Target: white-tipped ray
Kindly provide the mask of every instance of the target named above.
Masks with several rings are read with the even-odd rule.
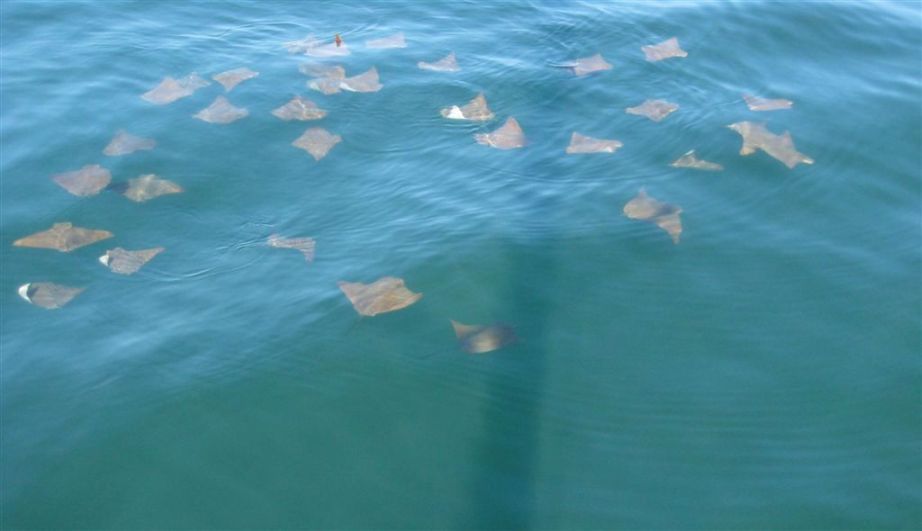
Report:
[[[22,299],[34,305],[47,309],[57,309],[63,307],[75,297],[86,289],[66,286],[49,282],[34,282],[21,285],[16,291]]]
[[[467,104],[460,107],[456,105],[441,109],[440,113],[444,118],[453,119],[475,121],[488,121],[493,119],[494,115],[488,106],[484,95],[480,93]]]
[[[511,117],[507,119],[504,125],[489,133],[480,133],[474,134],[475,141],[480,144],[499,149],[506,150],[520,148],[524,147],[526,143],[525,135],[519,124],[515,118]]]
[[[125,275],[130,275],[136,272],[148,262],[165,249],[164,247],[160,247],[131,251],[119,247],[113,249],[107,250],[105,254],[99,257],[99,261],[113,272]]]

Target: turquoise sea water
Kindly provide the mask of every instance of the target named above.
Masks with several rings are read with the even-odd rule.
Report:
[[[917,3],[487,2],[397,0],[390,2],[3,2],[0,6],[0,249],[2,468],[2,528],[166,529],[423,528],[721,528],[725,529],[918,528],[922,525],[922,336],[922,157],[922,11]],[[139,98],[166,76],[210,75],[241,66],[260,72],[226,95],[251,115],[226,126],[191,118],[224,90],[216,83],[170,105],[155,106]],[[150,172],[183,185],[186,192],[137,204],[109,191],[84,199],[67,194],[49,176],[90,164],[105,165],[118,182]],[[402,311],[361,319],[337,287],[338,280],[369,282],[386,275],[400,277],[424,299]],[[724,126],[741,120],[764,121],[776,134],[789,129],[798,148],[816,161],[791,170],[763,153],[740,157],[741,137]],[[343,64],[350,75],[376,65],[384,87],[379,93],[323,95],[306,88],[301,63]],[[114,232],[116,238],[69,253],[13,247],[12,241],[61,221]],[[466,355],[456,343],[449,321],[512,324],[521,341],[487,355]],[[680,245],[652,224],[629,220],[620,211],[640,188],[683,209]],[[16,286],[39,280],[87,288],[69,306],[50,312],[19,299]],[[95,259],[111,247],[168,249],[134,276],[116,276]],[[326,62],[287,53],[281,43],[314,34],[327,40],[340,32],[353,55]],[[472,133],[492,130],[514,115],[529,138],[524,149],[500,152],[474,143]],[[483,91],[498,119],[486,124],[444,120],[438,109],[469,100]],[[319,162],[289,144],[312,125],[340,134],[344,140]],[[320,122],[282,122],[269,113],[298,93],[330,111]],[[108,158],[101,151],[119,128],[158,141],[155,150]],[[615,155],[566,156],[571,132],[624,142]],[[271,233],[317,238],[316,261],[265,245]],[[659,124],[623,111],[649,98],[668,99],[681,108]],[[689,57],[649,64],[639,48],[676,35]],[[601,52],[614,69],[581,78],[553,65]],[[742,93],[794,100],[792,110],[756,114],[741,101]],[[714,173],[672,168],[669,163],[690,149],[726,168]],[[416,61],[435,61],[453,50],[462,69],[454,74],[420,71]],[[362,43],[402,31],[407,48],[372,51]]]

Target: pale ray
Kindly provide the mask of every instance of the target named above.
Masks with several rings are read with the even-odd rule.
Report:
[[[379,81],[379,77],[376,67],[372,68],[361,74],[343,79],[340,84],[341,88],[346,91],[367,93],[368,92],[378,92],[382,87]]]
[[[626,108],[626,113],[634,115],[644,116],[655,122],[661,121],[673,112],[679,109],[679,105],[663,100],[647,100],[638,106]]]
[[[493,119],[494,115],[488,107],[487,102],[482,92],[467,104],[461,107],[456,105],[441,109],[440,113],[444,118],[453,119],[475,121],[488,121]]]
[[[796,150],[792,137],[788,131],[778,135],[770,132],[763,123],[744,121],[726,126],[742,135],[743,143],[739,155],[749,155],[760,149],[792,169],[799,163],[808,164],[813,164],[814,160],[808,156]]]
[[[156,87],[145,93],[141,97],[149,102],[162,105],[167,104],[192,94],[197,90],[210,84],[209,82],[203,79],[196,74],[193,73],[178,80],[168,76]]]
[[[154,174],[146,174],[133,179],[129,179],[127,184],[120,184],[117,189],[127,198],[136,202],[143,202],[163,195],[180,193],[184,191],[182,187],[171,181],[159,178]]]
[[[676,37],[672,37],[660,43],[653,45],[647,45],[641,47],[647,61],[653,62],[675,57],[682,58],[688,55],[686,51],[681,48]]]
[[[581,77],[595,72],[604,71],[612,69],[612,65],[610,63],[606,62],[602,55],[598,53],[592,56],[577,59],[566,66],[571,69],[575,75]]]
[[[456,72],[460,70],[455,54],[452,52],[445,57],[434,62],[429,62],[419,61],[417,64],[420,69],[440,72]]]
[[[152,150],[156,145],[156,140],[145,138],[133,135],[123,130],[118,130],[115,135],[108,145],[104,148],[103,153],[108,156],[119,156],[129,154],[141,150]]]
[[[299,71],[306,75],[322,78],[345,79],[345,69],[340,65],[329,65],[306,63],[299,64]]]
[[[303,39],[285,42],[283,45],[289,53],[293,54],[296,53],[305,53],[310,48],[318,45],[319,41],[312,35],[309,35]]]
[[[679,243],[682,227],[680,218],[681,208],[675,205],[660,202],[647,195],[643,187],[636,197],[629,201],[623,208],[624,215],[631,219],[647,221],[655,224],[668,233],[675,244]]]
[[[332,133],[322,128],[310,128],[303,133],[299,138],[292,142],[293,145],[306,151],[318,161],[325,157],[332,148],[342,140],[341,136]]]
[[[208,107],[200,111],[193,116],[198,119],[209,123],[224,124],[228,124],[243,118],[249,114],[247,109],[233,106],[224,96],[218,96]]]
[[[271,114],[285,121],[296,120],[301,121],[318,120],[323,118],[327,115],[327,111],[320,109],[313,101],[297,96],[286,104],[273,110]]]
[[[218,82],[224,87],[226,92],[230,92],[235,87],[242,82],[259,76],[259,73],[248,68],[244,67],[230,70],[213,75],[212,79]]]
[[[489,133],[478,133],[473,135],[477,143],[499,149],[506,150],[525,147],[526,142],[525,135],[519,124],[515,118],[511,117],[507,119],[504,125]]]
[[[20,297],[31,304],[47,309],[57,309],[62,307],[86,289],[66,286],[48,282],[35,282],[22,285],[17,290]]]
[[[460,347],[465,351],[472,354],[489,353],[517,340],[513,327],[501,324],[479,325],[467,325],[456,321],[450,320]]]
[[[317,40],[309,37],[301,41],[296,41],[301,43],[304,53],[309,56],[316,57],[326,57],[347,56],[351,53],[346,44],[339,39],[335,39],[334,42],[322,44]]]
[[[785,99],[770,99],[755,97],[744,93],[743,98],[749,109],[753,111],[760,112],[791,109],[793,105],[793,101]]]
[[[403,279],[392,277],[383,277],[370,284],[365,284],[354,282],[339,281],[338,285],[360,315],[367,316],[372,316],[405,308],[413,304],[422,298],[423,294],[413,292],[406,288]]]
[[[690,150],[679,158],[670,164],[672,167],[681,168],[688,168],[709,171],[719,171],[723,170],[723,166],[719,164],[703,160],[697,158],[694,150]]]
[[[62,252],[67,252],[113,237],[112,233],[108,231],[75,227],[69,222],[53,223],[52,228],[16,240],[13,245],[19,247],[42,248],[52,249]]]
[[[377,49],[406,48],[406,43],[404,34],[400,32],[395,34],[377,39],[367,40],[365,44],[367,48]]]
[[[613,153],[624,145],[620,141],[612,139],[611,140],[599,139],[583,135],[573,131],[570,143],[566,150],[567,154],[607,153]]]
[[[165,250],[165,247],[160,247],[131,251],[119,247],[113,249],[107,250],[105,254],[99,257],[99,261],[113,272],[125,275],[130,275],[136,272],[157,255]]]
[[[292,249],[301,252],[307,262],[313,262],[315,254],[316,242],[313,238],[306,237],[292,238],[283,238],[277,234],[273,234],[268,237],[267,242],[269,246],[277,248]]]
[[[52,177],[55,183],[74,195],[83,197],[95,195],[108,186],[111,180],[111,173],[105,168],[99,165],[87,165],[78,170],[57,174]]]

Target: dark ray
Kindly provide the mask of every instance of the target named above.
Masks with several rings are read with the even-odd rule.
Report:
[[[106,239],[113,237],[111,232],[103,230],[98,230],[75,227],[69,222],[54,223],[50,229],[30,235],[15,241],[12,245],[20,247],[43,248],[51,249],[63,252],[69,252],[78,248]]]

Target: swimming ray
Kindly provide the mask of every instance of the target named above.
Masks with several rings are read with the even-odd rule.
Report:
[[[480,325],[468,325],[452,320],[450,320],[460,347],[465,351],[472,354],[477,354],[490,352],[516,341],[516,336],[513,328],[502,324]]]
[[[75,227],[69,222],[53,223],[52,228],[16,240],[13,245],[19,247],[42,248],[52,249],[62,252],[67,252],[113,237],[111,232],[103,230],[98,230]]]
[[[118,130],[115,135],[108,145],[104,148],[103,153],[108,156],[119,156],[129,154],[139,150],[152,150],[156,145],[156,140],[145,138],[133,135],[123,130]]]
[[[637,196],[628,202],[623,209],[624,215],[631,219],[646,221],[656,224],[670,235],[674,243],[678,245],[682,229],[680,215],[682,211],[680,207],[666,203],[662,203],[647,195],[645,189],[641,188]]]
[[[277,234],[271,234],[267,242],[269,246],[277,248],[292,249],[300,251],[308,263],[313,262],[315,254],[316,241],[312,238],[307,237],[295,238],[283,238]]]
[[[417,64],[420,69],[441,72],[456,72],[461,70],[457,62],[454,52],[450,52],[447,56],[434,62],[429,62],[419,61]]]
[[[87,165],[78,170],[57,174],[52,177],[55,183],[74,195],[83,197],[95,195],[108,186],[111,180],[111,173],[105,168],[99,165]]]
[[[744,94],[743,98],[749,109],[753,111],[760,112],[780,110],[786,110],[792,108],[793,104],[792,100],[782,99],[769,99],[756,97]]]
[[[675,57],[682,58],[688,55],[686,51],[681,48],[676,37],[672,37],[660,43],[653,45],[647,45],[641,47],[647,61],[653,62]]]
[[[504,125],[489,133],[483,133],[473,134],[476,142],[483,145],[505,150],[524,147],[526,143],[525,135],[519,124],[515,118],[511,117],[507,119]]]
[[[301,121],[318,120],[323,118],[327,115],[327,111],[320,109],[313,101],[297,96],[286,104],[273,110],[271,114],[285,121],[296,120]]]
[[[318,76],[314,79],[308,81],[307,86],[324,94],[329,95],[340,92],[342,79],[345,79],[345,69],[340,65],[331,66],[301,65],[300,70],[305,74]]]
[[[306,55],[314,57],[326,57],[347,56],[352,54],[347,46],[337,34],[333,42],[324,44],[310,36],[302,41],[295,41],[302,44],[303,51]]]
[[[168,76],[161,81],[155,88],[145,93],[140,96],[145,100],[155,104],[163,105],[191,95],[197,90],[211,84],[194,73],[192,73],[178,80]]]
[[[292,41],[284,42],[283,45],[290,54],[299,53],[303,54],[312,47],[317,46],[319,42],[313,35],[309,35],[302,39]]]
[[[719,164],[698,159],[695,154],[695,150],[690,150],[672,163],[670,165],[677,168],[688,168],[709,171],[718,171],[723,170],[723,166]]]
[[[404,34],[400,32],[392,35],[377,39],[367,40],[365,44],[367,48],[378,49],[403,48],[407,47]]]
[[[373,67],[361,74],[343,79],[340,83],[340,88],[346,91],[367,93],[379,91],[382,87],[379,81],[379,77],[377,68]]]
[[[367,316],[372,316],[405,308],[413,304],[422,298],[423,294],[413,292],[405,287],[404,280],[393,277],[383,277],[370,284],[365,284],[354,282],[339,281],[338,285],[360,315]]]
[[[118,187],[123,196],[131,200],[137,202],[143,202],[163,195],[180,193],[184,191],[182,187],[171,181],[159,178],[154,174],[146,174],[133,179],[129,179],[127,185],[121,185]]]
[[[85,288],[70,287],[49,282],[35,282],[22,285],[17,290],[20,297],[31,304],[47,309],[57,309],[63,307],[79,294],[85,290]]]
[[[240,83],[253,78],[258,77],[259,73],[248,68],[244,67],[230,70],[213,75],[212,78],[223,86],[226,92],[229,92]]]
[[[638,106],[626,108],[626,113],[634,115],[644,116],[655,122],[661,121],[673,112],[679,109],[679,105],[663,100],[647,100]]]
[[[763,123],[744,121],[726,126],[742,135],[743,143],[739,154],[745,156],[754,153],[758,148],[785,164],[788,168],[793,169],[798,163],[813,164],[814,160],[796,149],[792,138],[788,130],[779,135],[770,132]]]
[[[619,140],[613,140],[599,139],[582,135],[576,132],[572,132],[571,141],[569,145],[566,149],[567,154],[607,153],[613,153],[623,145]]]
[[[246,109],[233,106],[224,96],[218,96],[208,107],[200,111],[193,116],[198,119],[209,123],[224,124],[228,124],[243,118],[249,114]]]
[[[119,247],[113,249],[107,250],[105,254],[99,257],[99,261],[113,272],[125,275],[130,275],[136,272],[148,262],[165,249],[164,247],[159,247],[134,251],[127,250]]]
[[[577,59],[566,66],[571,69],[575,75],[581,77],[595,72],[604,71],[612,69],[612,65],[610,63],[606,62],[602,55],[598,53],[592,56]]]
[[[342,140],[341,136],[332,133],[322,128],[310,128],[303,133],[299,138],[292,142],[293,145],[306,151],[318,161],[325,157],[332,148]]]
[[[299,71],[304,74],[320,78],[344,79],[346,73],[344,68],[340,65],[332,65],[312,64],[308,63],[299,65]]]
[[[477,121],[488,121],[493,119],[494,115],[488,107],[484,94],[480,93],[466,105],[459,107],[456,105],[441,109],[440,114],[445,118],[462,120]]]

